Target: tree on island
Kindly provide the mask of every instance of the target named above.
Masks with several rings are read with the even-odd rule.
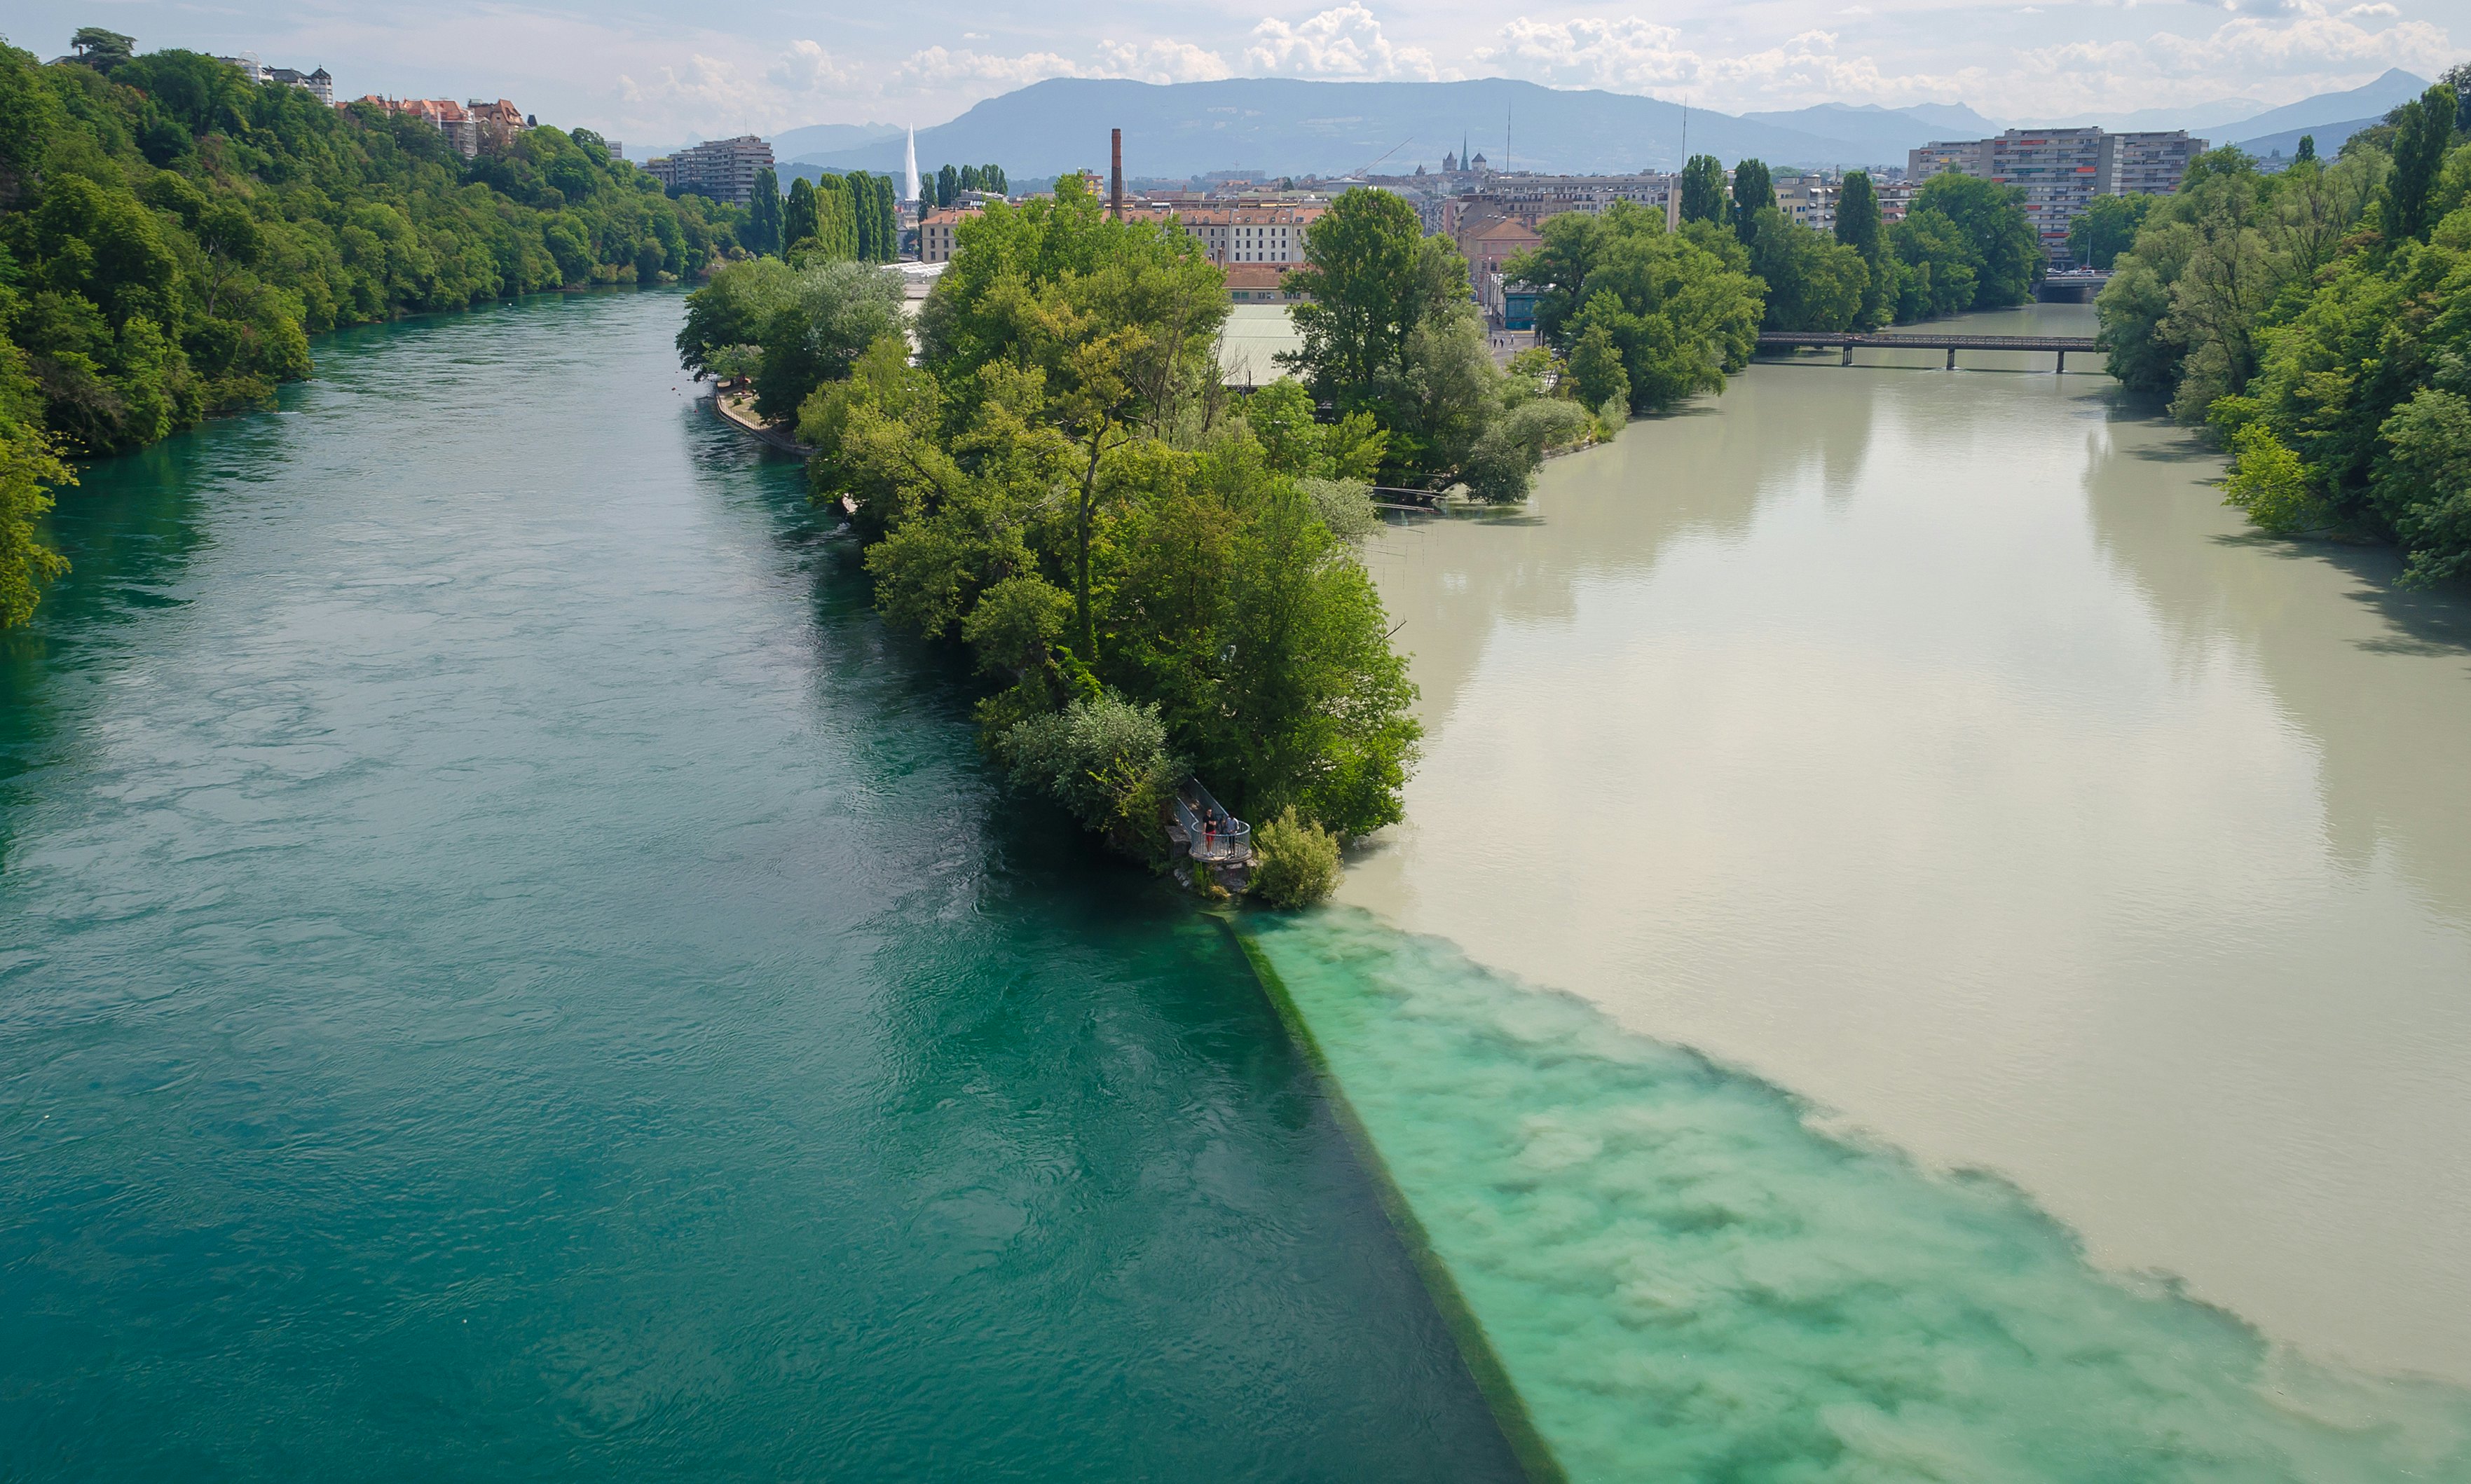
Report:
[[[1341,413],[1369,415],[1386,436],[1385,467],[1402,478],[1437,487],[1463,481],[1477,498],[1495,501],[1523,499],[1547,448],[1576,441],[1594,433],[1593,412],[1565,399],[1541,397],[1495,366],[1469,294],[1466,262],[1446,238],[1424,236],[1414,208],[1393,194],[1358,187],[1344,193],[1306,236],[1305,266],[1283,279],[1288,292],[1309,297],[1289,312],[1304,346],[1278,358]]]
[[[988,683],[977,714],[989,750],[1022,788],[1049,797],[1118,847],[1165,863],[1161,810],[1188,768],[1247,815],[1355,836],[1394,820],[1418,735],[1409,685],[1372,582],[1334,520],[1360,530],[1361,487],[1325,490],[1342,459],[1360,469],[1367,452],[1341,428],[1317,427],[1292,384],[1266,407],[1261,437],[1223,388],[1215,339],[1229,308],[1222,276],[1190,237],[1169,224],[1112,221],[1077,176],[1065,177],[1052,198],[974,213],[959,225],[962,247],[920,311],[917,349],[892,329],[807,398],[798,422],[817,500],[850,504],[880,609],[895,626],[968,647]],[[716,307],[701,316],[718,337],[745,322]],[[801,319],[776,315],[773,333],[794,333]]]
[[[1505,264],[1504,273],[1538,288],[1537,325],[1545,342],[1571,355],[1574,373],[1584,363],[1590,394],[1602,395],[1616,383],[1605,356],[1616,357],[1632,409],[1644,412],[1666,408],[1695,393],[1723,390],[1729,377],[1749,365],[1763,311],[1760,282],[1748,273],[1749,254],[1730,230],[1700,219],[1667,233],[1660,214],[1619,200],[1601,215],[1564,212],[1541,223],[1542,246]]]

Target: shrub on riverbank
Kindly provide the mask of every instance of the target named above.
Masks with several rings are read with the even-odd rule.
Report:
[[[1308,906],[1326,899],[1334,890],[1340,876],[1340,846],[1336,836],[1299,818],[1290,807],[1275,818],[1261,822],[1253,833],[1255,861],[1250,891],[1273,907],[1287,907]]]

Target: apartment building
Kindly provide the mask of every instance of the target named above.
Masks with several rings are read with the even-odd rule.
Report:
[[[2108,150],[2103,185],[2106,194],[2124,195],[2136,194],[2174,195],[2194,159],[2207,148],[2207,141],[2190,137],[2184,130],[2165,132],[2126,132],[2106,135]]]
[[[671,192],[688,191],[735,205],[744,206],[752,200],[757,173],[774,167],[773,152],[767,141],[752,134],[706,142],[646,162],[643,168]]]
[[[2094,127],[2034,130],[2011,130],[1992,139],[1965,143],[1933,144],[1909,153],[1908,180],[1917,184],[1936,175],[1953,171],[2017,187],[2024,193],[2024,209],[2054,267],[2074,267],[2067,246],[2068,228],[2097,196],[2175,193],[2192,160],[2205,150],[2207,141],[2191,137],[2184,131],[2112,133]]]
[[[2100,191],[2106,134],[2098,127],[2037,131],[2010,130],[1989,142],[1989,178],[2024,191],[2024,210],[2053,265],[2068,262],[2068,228]]]
[[[1909,152],[1906,180],[1916,186],[1938,175],[1951,172],[1984,177],[1989,177],[1989,141],[1965,141],[1962,142],[1933,142]]]
[[[1832,231],[1840,187],[1834,179],[1816,174],[1777,176],[1772,182],[1779,212],[1788,220],[1814,230]]]

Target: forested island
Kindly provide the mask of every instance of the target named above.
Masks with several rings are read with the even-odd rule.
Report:
[[[721,265],[693,296],[677,343],[688,369],[753,387],[758,412],[810,446],[814,498],[847,511],[886,618],[919,635],[966,645],[988,683],[977,712],[986,744],[1020,783],[1053,798],[1121,850],[1164,863],[1161,804],[1189,769],[1266,826],[1259,841],[1270,895],[1303,899],[1328,887],[1336,841],[1394,822],[1418,736],[1404,663],[1352,543],[1374,527],[1374,485],[1459,489],[1484,503],[1522,500],[1546,455],[1610,436],[1629,415],[1723,388],[1749,362],[1762,319],[1870,324],[1897,312],[2014,302],[2029,294],[2039,261],[2014,194],[1977,180],[1935,182],[1906,224],[1884,232],[1866,181],[1843,243],[1782,219],[1754,161],[1675,231],[1636,206],[1549,220],[1544,248],[1510,267],[1539,287],[1542,344],[1496,367],[1469,294],[1467,263],[1396,195],[1360,188],[1342,194],[1307,237],[1304,266],[1287,276],[1304,348],[1285,357],[1292,375],[1246,396],[1222,384],[1215,342],[1230,307],[1222,273],[1176,224],[1115,222],[1075,177],[1048,199],[990,206],[960,223],[957,252],[921,309],[913,356],[892,281],[793,228],[783,254]],[[1715,162],[1702,159],[1690,179],[1706,188]]]
[[[2153,204],[2098,303],[2113,373],[2130,387],[2167,396],[2180,420],[2208,425],[2235,456],[2227,497],[2267,531],[2327,532],[2392,541],[2407,556],[2404,582],[2423,586],[2459,577],[2471,567],[2471,144],[2456,143],[2471,126],[2471,66],[2462,67],[2324,160],[2310,147],[2286,170],[2269,175],[2234,149],[2200,156],[2178,194]]]

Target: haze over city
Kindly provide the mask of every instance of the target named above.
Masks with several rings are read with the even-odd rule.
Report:
[[[1994,118],[2058,123],[2073,115],[2160,107],[2272,106],[2365,82],[2391,67],[2434,77],[2459,49],[2471,23],[2451,0],[2226,0],[2223,5],[2110,3],[1974,4],[1942,0],[1764,0],[1744,6],[1701,0],[1659,8],[1350,4],[1284,10],[1232,4],[991,6],[938,0],[885,10],[757,3],[688,10],[630,3],[592,8],[459,0],[399,12],[291,0],[240,12],[142,1],[111,7],[111,24],[151,45],[278,57],[329,67],[347,94],[502,93],[557,119],[647,144],[827,123],[936,124],[980,101],[1050,77],[1112,77],[1164,82],[1255,75],[1364,81],[1501,77],[1658,97],[1734,112],[1836,103],[1889,106],[1965,102]],[[16,7],[7,32],[20,45],[56,48],[92,8],[39,0]]]

